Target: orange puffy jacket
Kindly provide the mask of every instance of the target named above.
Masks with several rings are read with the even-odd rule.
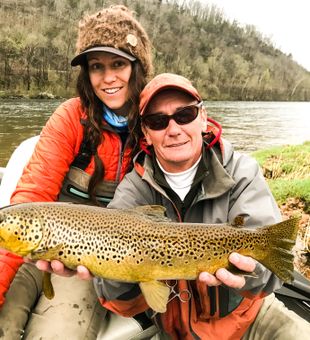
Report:
[[[19,267],[23,262],[23,259],[20,257],[10,253],[2,249],[0,249],[0,306],[4,303],[5,299],[5,294],[9,287]]]
[[[69,170],[71,164],[79,152],[80,146],[83,139],[83,127],[80,120],[86,119],[86,113],[82,110],[80,98],[73,98],[60,105],[52,115],[43,129],[41,135],[34,152],[29,162],[25,168],[22,176],[17,185],[16,189],[11,198],[11,203],[57,201],[62,185],[65,176]],[[128,148],[122,151],[122,143],[120,137],[107,125],[103,133],[103,141],[98,147],[98,155],[102,160],[104,165],[105,171],[104,179],[108,181],[120,181],[127,172],[130,161],[130,149]],[[4,295],[7,290],[19,267],[23,263],[23,259],[7,252],[2,251],[0,259],[0,308],[4,301]],[[93,157],[85,170],[88,174],[92,174],[94,170],[94,160]]]

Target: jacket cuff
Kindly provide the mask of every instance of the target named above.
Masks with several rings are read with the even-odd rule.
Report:
[[[5,298],[4,297],[10,286],[10,285],[14,278],[19,268],[24,262],[23,258],[2,249],[0,249],[0,307],[4,302]]]
[[[235,291],[239,292],[242,296],[253,299],[254,298],[262,298],[270,294],[281,287],[283,283],[278,277],[260,263],[258,262],[256,265],[254,272],[258,277],[245,277],[246,282],[244,287],[241,289],[236,289]]]

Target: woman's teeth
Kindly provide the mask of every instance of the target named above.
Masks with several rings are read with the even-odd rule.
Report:
[[[120,90],[121,89],[119,86],[118,88],[114,88],[104,89],[104,93],[105,92],[109,94],[113,94]]]

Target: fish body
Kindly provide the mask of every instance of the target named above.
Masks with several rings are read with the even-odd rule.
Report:
[[[291,252],[297,235],[299,218],[297,217],[272,225],[251,229],[245,228],[240,225],[191,223],[179,223],[171,221],[164,216],[165,209],[160,206],[146,206],[129,209],[112,209],[67,203],[23,203],[0,209],[0,246],[22,256],[28,255],[31,259],[60,260],[69,268],[75,269],[78,265],[85,265],[93,275],[113,280],[129,282],[138,282],[149,304],[155,303],[148,300],[149,291],[159,286],[161,280],[195,279],[203,270],[212,274],[218,269],[224,267],[232,269],[228,259],[230,253],[235,252],[252,257],[263,264],[285,282],[290,282],[293,277],[293,256]],[[169,293],[162,287],[165,297],[156,297],[168,300]],[[163,307],[151,306],[154,310],[164,311]]]

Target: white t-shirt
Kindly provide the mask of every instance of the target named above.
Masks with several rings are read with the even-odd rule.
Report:
[[[166,180],[167,182],[173,190],[180,198],[183,201],[188,192],[189,192],[197,171],[199,163],[201,159],[201,155],[200,157],[194,165],[190,168],[182,172],[176,173],[166,172],[168,171],[164,170],[157,158],[156,159],[158,164],[160,168],[163,172]]]

